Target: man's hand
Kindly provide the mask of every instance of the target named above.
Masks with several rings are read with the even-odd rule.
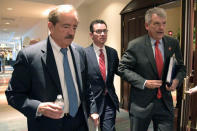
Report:
[[[94,125],[97,126],[99,125],[99,115],[100,114],[94,113],[90,115],[90,118],[94,121]]]
[[[196,93],[197,91],[197,86],[195,86],[195,87],[190,89],[187,91],[184,92],[187,93],[191,95],[192,94]]]
[[[171,86],[169,88],[166,84],[166,90],[171,91],[177,90],[176,89],[179,83],[179,80],[175,79],[174,79]]]
[[[145,84],[145,87],[151,89],[159,88],[162,84],[162,80],[147,80]]]
[[[58,119],[62,118],[63,112],[63,111],[62,107],[59,106],[51,102],[44,102],[46,103],[41,103],[38,107],[38,112],[47,117],[54,119]]]

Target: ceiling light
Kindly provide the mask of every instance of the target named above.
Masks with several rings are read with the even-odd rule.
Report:
[[[42,15],[46,17],[48,16],[51,11],[56,7],[54,6],[51,7],[42,12]]]
[[[14,9],[12,8],[7,8],[8,11],[12,11]]]
[[[7,22],[4,24],[8,25],[11,23]]]
[[[3,31],[7,31],[7,28],[4,28]]]
[[[48,16],[49,12],[50,14],[51,9],[49,9],[45,10],[43,13],[42,12],[43,16]]]
[[[16,40],[20,40],[20,37],[15,37],[12,39]]]

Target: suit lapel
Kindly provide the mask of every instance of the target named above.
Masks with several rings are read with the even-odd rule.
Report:
[[[168,39],[166,39],[168,38],[164,36],[162,40],[163,40],[164,48],[164,66],[162,76],[163,77],[165,78],[167,76],[164,76],[168,74],[163,74],[168,71],[168,69],[170,57],[171,52],[172,48],[170,45],[170,43]]]
[[[173,48],[169,46],[169,42],[167,38],[165,36],[163,37],[164,49],[164,59],[167,60],[165,59],[169,58],[170,52],[169,54],[169,50],[171,50]],[[164,61],[164,65],[166,62],[167,61]]]
[[[77,51],[75,46],[73,45],[75,44],[72,44],[69,46],[73,60],[74,68],[75,66],[76,77],[78,85],[78,88],[80,93],[79,94],[81,99],[81,95],[83,91],[82,84],[81,67],[80,69],[80,57],[78,51]]]
[[[107,57],[108,64],[107,62],[108,66],[107,64],[107,74],[106,81],[107,81],[109,76],[110,76],[111,71],[110,70],[112,66],[112,59],[110,53],[110,49],[106,46],[105,46]]]
[[[149,59],[149,62],[150,60],[152,66],[155,73],[158,74],[157,71],[157,69],[155,59],[153,53],[152,46],[150,40],[150,39],[147,34],[145,37],[146,48],[145,48],[146,50],[145,51]],[[169,42],[167,38],[165,36],[163,37],[164,51],[164,66],[163,71],[164,72],[166,65],[167,63],[168,65],[167,59],[168,59],[170,54],[169,53],[169,48],[173,48],[169,46]],[[163,72],[162,74],[163,77]]]
[[[153,70],[157,76],[158,73],[157,72],[156,64],[154,56],[152,47],[150,39],[147,34],[145,37],[145,47],[146,45],[145,50],[146,54],[152,66]]]
[[[93,68],[94,66],[94,69],[98,75],[98,76],[102,77],[98,63],[95,51],[94,52],[93,43],[90,47],[90,51],[89,49],[91,57],[88,57],[91,59],[92,63],[91,62],[92,66]]]
[[[43,48],[42,50],[43,54],[41,59],[42,59],[44,66],[45,64],[46,70],[51,77],[59,91],[60,92],[62,92],[61,89],[60,81],[57,69],[55,60],[52,49],[51,44],[49,40],[49,37],[47,40],[47,45],[45,44],[43,44]]]

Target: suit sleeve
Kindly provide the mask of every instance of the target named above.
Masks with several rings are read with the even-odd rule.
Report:
[[[119,64],[118,71],[119,75],[120,73],[121,78],[127,81],[133,86],[140,89],[144,89],[144,87],[145,79],[140,75],[134,71],[135,66],[136,68],[136,63],[137,59],[135,54],[137,53],[137,49],[133,43],[129,43],[128,49],[127,49],[123,55],[121,60]]]
[[[115,74],[119,76],[120,76],[119,72],[118,71],[119,60],[118,55],[116,50],[114,53],[115,57],[114,55],[115,62],[115,66],[114,64],[115,68],[114,67],[115,70]]]
[[[24,55],[24,50],[22,51],[20,51],[17,57],[17,58],[16,62],[14,66],[14,70],[12,74],[12,76],[7,89],[5,92],[7,99],[9,105],[10,105],[28,117],[35,117],[36,115],[37,108],[40,103],[39,101],[31,99],[29,96],[31,89],[31,79],[30,66],[27,58],[25,54]]]
[[[84,57],[80,59],[84,61],[80,62],[83,63],[85,68],[82,74],[82,78],[84,91],[86,103],[87,112],[88,114],[97,113],[97,108],[95,100],[92,89],[90,82],[89,83],[88,68],[87,59],[85,51],[83,48],[79,48],[81,49],[79,50],[81,54],[80,58],[81,57],[83,56]]]
[[[88,98],[87,96],[88,109],[88,113],[91,114],[99,112],[97,110],[97,108],[96,103],[92,89],[92,87],[89,80],[88,69],[87,58],[86,60],[86,77],[84,78],[86,78],[85,82],[86,80],[87,93],[86,91]]]

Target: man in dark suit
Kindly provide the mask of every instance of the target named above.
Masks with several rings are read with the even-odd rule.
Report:
[[[117,72],[119,61],[117,53],[118,52],[114,49],[105,45],[105,43],[107,39],[107,32],[108,32],[106,23],[102,20],[95,20],[91,22],[90,27],[90,37],[92,38],[93,42],[90,46],[85,49],[88,61],[88,74],[90,81],[93,93],[96,101],[97,109],[98,112],[100,117],[100,125],[101,131],[115,131],[116,110],[119,110],[119,103],[118,98],[116,94],[115,89],[113,82],[114,80],[114,75],[118,73]]]
[[[173,91],[180,86],[185,76],[185,70],[178,41],[170,37],[164,35],[165,28],[166,22],[166,12],[161,8],[155,7],[147,11],[145,15],[145,27],[148,32],[148,34],[135,39],[129,42],[128,49],[124,53],[120,62],[118,70],[122,78],[129,82],[131,85],[129,112],[130,114],[130,119],[131,131],[147,131],[149,125],[151,120],[153,121],[154,131],[173,131],[173,120],[174,116],[173,111],[173,103],[171,93]],[[176,70],[176,74],[171,86],[167,86],[166,82],[166,78],[169,65],[170,58],[174,53],[177,61]]]
[[[88,131],[86,106],[91,105],[90,109],[92,113],[97,111],[94,108],[94,99],[89,87],[86,79],[87,77],[87,69],[85,51],[80,47],[72,43],[78,23],[78,18],[77,13],[73,6],[69,5],[62,5],[51,11],[48,18],[49,19],[48,26],[50,33],[49,38],[34,45],[32,45],[20,51],[17,58],[12,76],[6,94],[9,106],[10,105],[22,113],[27,117],[28,129],[30,131]],[[54,103],[54,102],[60,93],[64,99],[64,108]],[[75,100],[71,102],[70,93],[72,87],[72,95]],[[66,55],[61,52],[65,49],[67,50]],[[70,82],[66,80],[70,78]],[[71,77],[68,77],[69,73]]]

